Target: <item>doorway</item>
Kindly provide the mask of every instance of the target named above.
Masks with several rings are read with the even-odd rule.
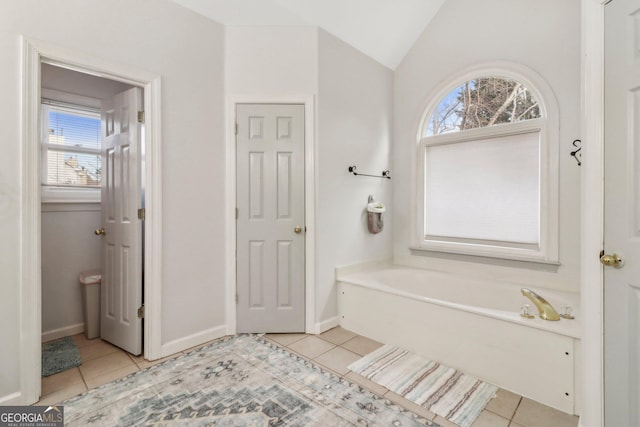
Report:
[[[640,171],[638,167],[640,156],[640,49],[637,36],[640,32],[640,2],[636,0],[615,0],[605,6],[604,83],[604,135],[606,147],[604,154],[604,248],[601,258],[604,269],[604,418],[606,426],[640,426],[640,307],[640,237]]]
[[[227,253],[235,255],[239,248],[236,233],[236,203],[238,195],[237,188],[236,156],[237,152],[235,131],[237,122],[236,111],[238,105],[246,104],[271,105],[298,105],[304,107],[304,223],[306,227],[304,238],[304,332],[314,334],[329,329],[324,325],[316,322],[315,278],[315,224],[316,187],[315,166],[315,103],[313,95],[286,95],[231,95],[227,96],[226,113],[227,120],[226,131],[226,198],[227,203],[226,228]],[[226,265],[226,312],[227,334],[237,334],[238,306],[236,298],[237,292],[237,265],[236,256],[229,256]]]
[[[305,174],[304,105],[272,104],[238,104],[236,108],[237,133],[236,150],[237,219],[236,224],[237,246],[236,254],[237,288],[237,332],[305,332]]]
[[[103,242],[106,236],[97,236],[93,230],[103,228],[103,219],[109,200],[101,202],[101,182],[107,179],[101,152],[103,129],[101,122],[101,111],[116,94],[133,89],[132,85],[60,67],[43,62],[41,66],[41,80],[42,112],[40,116],[42,141],[41,195],[42,299],[46,302],[42,307],[42,328],[43,342],[77,334],[88,329],[99,329],[99,325],[83,325],[83,312],[78,275],[85,270],[93,274],[104,273]],[[135,271],[141,271],[142,260],[142,256],[136,261]],[[121,340],[106,339],[122,348]],[[129,347],[128,352],[136,351]]]
[[[144,357],[150,361],[161,357],[160,325],[161,245],[161,220],[160,127],[160,77],[122,64],[114,64],[99,58],[33,40],[23,39],[23,65],[22,115],[24,132],[22,136],[23,148],[23,173],[21,205],[24,226],[21,231],[21,239],[24,244],[21,249],[22,264],[21,331],[21,401],[27,403],[38,402],[41,390],[41,377],[42,307],[44,303],[42,296],[41,255],[41,194],[42,142],[40,138],[41,108],[41,62],[47,64],[144,88],[145,134],[145,172],[143,178],[145,182],[145,228],[144,245],[147,252],[144,260],[145,284],[145,316]]]

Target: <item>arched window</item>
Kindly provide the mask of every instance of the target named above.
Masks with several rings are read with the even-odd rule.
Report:
[[[419,163],[419,207],[415,248],[438,251],[551,263],[557,262],[557,189],[558,184],[557,133],[557,113],[552,93],[542,79],[530,70],[505,64],[499,68],[477,68],[443,84],[426,109],[419,133],[418,155]]]
[[[425,128],[425,136],[432,136],[450,132],[460,131],[541,118],[539,102],[527,87],[520,82],[508,78],[496,76],[485,76],[469,80],[458,86],[446,95],[439,103],[429,119]]]

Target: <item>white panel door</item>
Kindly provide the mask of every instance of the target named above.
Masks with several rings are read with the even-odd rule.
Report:
[[[141,206],[141,128],[136,115],[142,110],[142,92],[140,88],[133,88],[115,96],[113,100],[103,102],[102,111],[102,166],[103,170],[101,189],[103,240],[103,278],[101,288],[101,338],[135,355],[142,354],[142,319],[138,318],[137,311],[142,304],[142,222],[138,217],[138,210]]]
[[[305,332],[305,262],[304,185],[304,105],[259,105],[239,104],[236,111],[237,126],[237,332]]]
[[[610,265],[604,268],[604,325],[605,426],[630,427],[640,426],[640,218],[640,0],[615,0],[605,7],[605,223],[604,250],[607,255],[619,254],[624,263],[620,269]]]

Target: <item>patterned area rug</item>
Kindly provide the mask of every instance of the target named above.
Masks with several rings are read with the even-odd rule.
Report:
[[[350,365],[349,369],[381,385],[415,403],[463,427],[469,427],[476,419],[499,388],[495,386],[464,374],[460,372],[393,346],[386,345]]]
[[[437,425],[329,372],[322,370],[304,359],[258,336],[252,335],[242,335],[222,339],[208,346],[152,367],[63,402],[65,415],[65,425],[80,425],[131,426],[135,425],[208,426],[333,426],[433,426]]]
[[[82,361],[77,346],[71,337],[66,337],[58,340],[45,343],[42,346],[41,358],[42,370],[42,377],[46,377],[81,365]]]

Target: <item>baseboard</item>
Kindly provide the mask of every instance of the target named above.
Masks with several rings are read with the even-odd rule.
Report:
[[[227,326],[225,325],[220,326],[196,333],[189,336],[178,339],[162,344],[160,358],[170,356],[193,347],[200,345],[212,340],[225,336],[227,331]]]
[[[0,397],[0,406],[22,405],[26,404],[22,400],[22,393],[20,392],[16,392],[5,396]]]
[[[315,328],[315,334],[320,334],[326,331],[335,327],[339,326],[339,316],[335,316],[335,317],[330,318],[319,323],[316,323]]]
[[[42,333],[42,343],[55,340],[61,338],[78,334],[84,332],[84,323],[79,323],[81,324],[77,324],[64,327],[45,332]]]

